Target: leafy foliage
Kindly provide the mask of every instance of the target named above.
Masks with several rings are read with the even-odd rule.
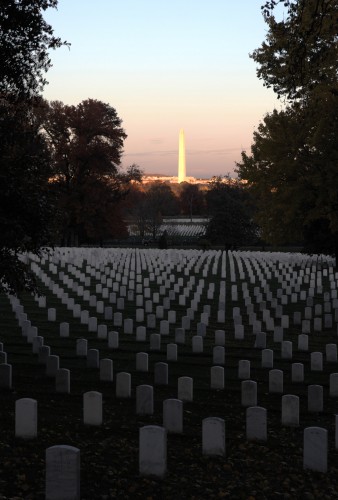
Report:
[[[290,240],[302,240],[304,228],[321,218],[328,220],[331,232],[336,233],[338,229],[338,207],[336,198],[338,149],[336,135],[338,131],[337,109],[338,99],[331,94],[323,113],[319,114],[316,106],[299,109],[289,108],[280,112],[275,111],[267,115],[254,134],[254,144],[251,149],[251,156],[242,153],[242,162],[238,164],[240,177],[249,181],[258,205],[257,218],[267,240],[276,243],[280,243]]]
[[[180,184],[179,202],[180,200],[181,211],[183,214],[188,215],[192,218],[193,215],[200,215],[204,213],[205,207],[205,202],[203,193],[196,184],[190,184],[185,182]]]
[[[57,48],[64,44],[60,38],[54,36],[52,27],[44,20],[42,12],[50,8],[56,8],[58,0],[8,0],[0,2],[0,58],[1,62],[0,69],[0,93],[1,97],[26,99],[38,94],[46,83],[44,73],[52,66],[48,50]]]
[[[207,227],[206,236],[212,243],[221,244],[227,249],[233,249],[246,244],[253,243],[256,238],[257,229],[253,223],[250,214],[247,194],[243,187],[237,182],[232,184],[229,178],[224,180],[220,177],[215,177],[212,181],[210,189],[206,194],[206,201],[211,217]]]
[[[45,104],[43,120],[45,133],[52,153],[53,160],[54,186],[59,195],[62,215],[60,222],[60,237],[63,244],[72,245],[91,239],[99,239],[125,234],[126,229],[121,220],[116,204],[127,194],[131,180],[140,180],[141,173],[137,166],[133,165],[125,172],[120,172],[119,167],[124,140],[127,136],[121,126],[122,121],[118,116],[116,110],[108,104],[89,98],[76,106],[69,106],[57,101]]]
[[[44,21],[42,11],[58,6],[56,0],[10,0],[0,2],[0,189],[0,289],[19,294],[25,289],[36,291],[35,281],[20,254],[27,251],[39,254],[42,247],[51,244],[53,231],[54,201],[48,181],[50,176],[50,158],[46,142],[41,134],[39,117],[33,113],[33,108],[36,104],[36,98],[46,82],[43,75],[51,65],[49,50],[62,46],[61,40],[53,35],[52,27]]]
[[[0,222],[0,289],[5,289],[17,294],[26,288],[34,290],[34,280],[18,254],[27,251],[38,254],[42,246],[50,244],[52,237],[54,210],[54,198],[48,181],[51,173],[49,152],[45,141],[40,132],[40,124],[33,114],[28,114],[26,105],[12,104],[2,102],[0,106]]]
[[[129,208],[129,215],[133,223],[137,228],[140,237],[144,238],[146,234],[150,233],[152,235],[152,239],[155,240],[163,221],[163,216],[172,215],[178,213],[178,202],[169,185],[161,182],[155,182],[146,190],[140,190],[134,191],[133,195],[132,204]]]
[[[260,65],[257,73],[267,86],[272,86],[279,96],[283,96],[290,101],[284,110],[267,114],[255,133],[250,155],[242,153],[242,162],[237,165],[240,178],[247,180],[256,198],[258,207],[257,219],[263,230],[263,238],[274,243],[305,241],[308,248],[324,251],[330,248],[338,252],[338,205],[337,201],[338,123],[338,58],[338,2],[334,0],[285,1],[287,16],[278,23],[272,13],[280,1],[266,2],[263,10],[269,29],[266,42],[251,55]]]
[[[264,81],[267,87],[272,87],[279,97],[285,96],[289,99],[307,99],[310,93],[314,91],[318,92],[323,88],[330,88],[336,93],[338,51],[337,44],[338,22],[338,0],[275,0],[266,2],[262,8],[264,18],[268,26],[267,40],[250,55],[259,66],[257,72],[258,77]],[[281,4],[286,8],[286,13],[282,20],[278,20],[275,11]]]

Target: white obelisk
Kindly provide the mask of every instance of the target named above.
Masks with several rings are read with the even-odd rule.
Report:
[[[185,140],[184,131],[185,130],[181,129],[179,135],[179,146],[178,167],[178,183],[185,182],[186,178],[186,170],[185,149]]]

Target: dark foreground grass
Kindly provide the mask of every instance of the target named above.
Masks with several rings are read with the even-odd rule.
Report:
[[[195,333],[193,328],[187,335],[186,345],[178,348],[178,362],[169,364],[169,386],[154,388],[155,406],[154,416],[140,417],[135,412],[135,387],[140,384],[153,384],[154,363],[165,360],[167,338],[163,338],[161,352],[155,353],[148,350],[149,342],[138,342],[120,333],[120,350],[109,350],[105,341],[100,341],[90,334],[48,290],[44,289],[49,307],[57,306],[57,320],[55,324],[46,321],[47,315],[29,295],[21,298],[29,317],[51,348],[51,353],[60,355],[60,366],[71,370],[71,395],[62,395],[55,393],[54,380],[46,377],[44,367],[38,364],[37,355],[31,354],[31,347],[22,336],[6,296],[0,296],[0,338],[8,355],[8,362],[13,365],[13,390],[0,390],[0,499],[44,499],[45,477],[45,450],[50,446],[64,443],[81,449],[81,498],[86,500],[111,498],[130,499],[201,499],[216,498],[249,499],[316,498],[331,499],[338,498],[338,459],[334,439],[334,416],[338,411],[337,400],[329,397],[328,381],[330,373],[338,371],[337,364],[324,363],[324,372],[310,372],[308,353],[297,352],[297,329],[291,327],[286,339],[295,341],[293,361],[281,360],[278,347],[269,337],[268,346],[275,349],[274,367],[284,369],[284,394],[300,395],[300,428],[281,427],[281,395],[268,394],[268,369],[261,369],[261,352],[253,348],[254,340],[247,323],[245,341],[234,341],[232,329],[231,307],[243,303],[231,304],[230,283],[228,292],[226,330],[225,390],[212,392],[209,388],[214,330],[223,327],[213,321],[209,326],[202,356],[191,353],[191,336]],[[180,435],[168,435],[168,471],[164,479],[140,477],[138,473],[138,434],[140,426],[152,424],[162,425],[162,404],[164,399],[177,396],[177,378],[184,375],[192,376],[194,380],[194,402],[184,404],[184,433]],[[245,409],[241,408],[240,381],[237,376],[239,359],[249,359],[251,363],[251,379],[258,381],[258,404],[268,409],[268,438],[266,443],[248,442],[245,437]],[[85,359],[75,357],[75,338],[89,338],[89,348],[100,348],[100,358],[110,357],[114,363],[114,375],[120,371],[129,371],[132,377],[132,398],[125,401],[115,398],[115,383],[100,383],[98,370],[87,369]],[[303,428],[314,425],[325,427],[329,433],[329,469],[327,474],[303,470]],[[23,397],[32,397],[38,401],[38,438],[30,441],[14,438],[14,415],[15,401]],[[202,456],[201,432],[203,419],[210,416],[224,417],[226,424],[226,456],[214,458]],[[84,426],[82,422],[82,394],[90,390],[97,390],[103,393],[103,425],[99,427]],[[320,414],[307,413],[307,386],[314,383],[324,386],[324,412]],[[337,333],[332,329],[310,339],[310,350],[324,352],[326,343],[336,343]],[[140,350],[149,352],[150,362],[148,373],[135,372],[135,354]],[[291,384],[291,362],[304,362],[305,384]],[[70,338],[59,338],[58,328],[61,321],[70,321]],[[135,307],[128,303],[124,317],[133,317]],[[201,303],[210,303],[215,318],[217,301],[208,301],[204,295]],[[206,281],[220,282],[218,276],[210,276]],[[183,310],[176,301],[173,306],[181,315]],[[297,304],[288,306],[291,312],[300,308]],[[91,315],[97,315],[93,308]]]

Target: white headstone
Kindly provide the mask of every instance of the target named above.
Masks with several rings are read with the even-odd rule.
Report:
[[[85,425],[89,425],[100,426],[102,423],[102,393],[95,391],[89,391],[83,394],[83,421]]]
[[[216,346],[214,347],[213,348],[213,364],[216,365],[220,366],[224,366],[225,362],[225,348],[222,346]]]
[[[54,308],[49,308],[48,311],[48,321],[54,322],[55,320],[56,322],[56,309]]]
[[[101,324],[97,326],[97,338],[100,339],[106,339],[107,337],[107,325],[103,324]]]
[[[202,353],[203,353],[203,337],[201,336],[196,335],[192,337],[192,352],[197,354]]]
[[[292,350],[293,345],[291,341],[282,341],[281,346],[281,358],[284,359],[292,359],[292,354],[293,348]]]
[[[269,392],[272,393],[283,393],[283,371],[278,369],[273,369],[269,371]]]
[[[257,406],[257,382],[255,381],[250,380],[246,380],[241,382],[241,405],[245,407],[252,406]]]
[[[29,439],[37,437],[37,402],[35,399],[27,398],[22,398],[15,401],[15,436],[20,438]]]
[[[215,333],[215,340],[214,345],[217,346],[225,346],[225,331],[223,330],[216,330]]]
[[[106,358],[100,360],[100,380],[103,381],[112,382],[113,380],[113,361],[110,359]]]
[[[181,400],[177,399],[167,399],[163,401],[163,426],[168,432],[173,433],[183,433],[183,404]]]
[[[140,385],[136,387],[136,415],[153,415],[154,410],[153,389],[152,385]]]
[[[298,350],[303,351],[308,351],[308,335],[307,335],[303,333],[298,336]]]
[[[282,395],[282,425],[289,426],[299,426],[299,397],[295,395],[288,395]]]
[[[69,337],[69,323],[65,322],[61,322],[63,323],[60,323],[60,337]]]
[[[300,383],[304,381],[304,365],[301,363],[292,363],[292,370],[291,374],[292,378],[292,382],[296,383]]]
[[[263,349],[262,352],[261,364],[262,368],[273,368],[273,364],[274,354],[273,350],[269,349]]]
[[[108,334],[108,347],[111,349],[118,349],[119,347],[119,332],[115,331],[110,331]]]
[[[136,353],[136,370],[139,371],[144,372],[148,372],[148,353],[143,352],[140,352]]]
[[[248,360],[239,360],[238,365],[238,378],[244,380],[250,379],[250,361]]]
[[[154,381],[155,385],[168,385],[168,364],[163,362],[156,362],[154,366]]]
[[[76,340],[76,355],[79,356],[87,356],[87,348],[88,344],[87,339],[82,339],[82,338]]]
[[[131,374],[126,372],[118,372],[116,376],[116,397],[119,398],[130,398],[131,396]]]
[[[221,366],[212,366],[210,372],[210,388],[215,390],[224,389],[224,368]]]
[[[202,446],[203,454],[206,455],[225,456],[226,449],[225,440],[225,420],[217,417],[211,417],[203,419],[202,424]]]
[[[46,448],[46,500],[58,500],[65,499],[80,500],[80,449],[71,446],[61,445]]]
[[[70,370],[68,369],[63,368],[57,370],[55,378],[55,386],[56,392],[60,393],[69,394],[70,392]]]
[[[323,369],[323,356],[321,352],[312,352],[310,355],[310,363],[311,371],[322,371]]]
[[[173,343],[169,343],[171,344],[167,344],[167,361],[177,361],[177,345]]]
[[[165,428],[158,426],[145,426],[140,428],[139,433],[139,472],[141,476],[155,476],[162,477],[165,475],[167,468],[167,433]]]
[[[308,388],[308,411],[311,412],[322,412],[323,410],[323,386],[319,385],[309,385]]]
[[[329,393],[330,397],[338,397],[338,373],[332,373],[330,374],[329,383]]]
[[[318,427],[308,427],[304,429],[303,461],[303,468],[325,473],[327,472],[328,439],[328,433],[326,429]]]
[[[178,399],[183,401],[192,402],[193,400],[193,378],[187,376],[183,376],[178,378]]]
[[[265,408],[257,406],[253,406],[246,409],[246,436],[248,440],[267,441],[267,412]]]
[[[336,363],[337,361],[337,344],[326,344],[326,350],[325,348],[326,354],[326,361],[330,363]]]
[[[150,335],[150,350],[153,351],[160,351],[161,347],[161,338],[160,334],[158,334],[154,333]]]
[[[56,372],[59,368],[59,356],[55,355],[51,355],[47,357],[46,364],[46,373],[47,377],[54,377],[56,376]]]
[[[87,354],[87,367],[90,368],[99,368],[99,353],[98,349],[88,349]]]
[[[89,317],[88,324],[88,331],[91,332],[96,332],[97,330],[97,318],[95,317]]]

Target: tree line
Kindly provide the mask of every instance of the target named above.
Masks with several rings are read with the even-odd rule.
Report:
[[[245,180],[254,197],[257,209],[256,220],[261,228],[263,237],[266,241],[278,244],[297,241],[304,245],[305,251],[332,253],[338,257],[338,20],[338,0],[275,0],[265,2],[261,9],[268,28],[266,39],[261,46],[250,55],[258,65],[257,74],[266,87],[271,87],[284,104],[280,111],[274,110],[265,116],[255,132],[250,153],[243,152],[241,162],[237,165],[240,178]],[[284,6],[284,16],[277,14],[280,5]]]
[[[258,234],[257,227],[253,220],[253,209],[248,192],[240,182],[227,176],[217,176],[212,178],[207,186],[203,185],[184,183],[174,185],[163,182],[155,182],[149,185],[139,184],[133,184],[126,202],[123,206],[123,214],[126,220],[137,228],[140,239],[150,234],[153,241],[157,240],[160,227],[164,217],[185,216],[192,221],[194,216],[203,216],[208,220],[205,238],[211,244],[221,245],[227,248],[237,248],[243,245],[256,243]]]

